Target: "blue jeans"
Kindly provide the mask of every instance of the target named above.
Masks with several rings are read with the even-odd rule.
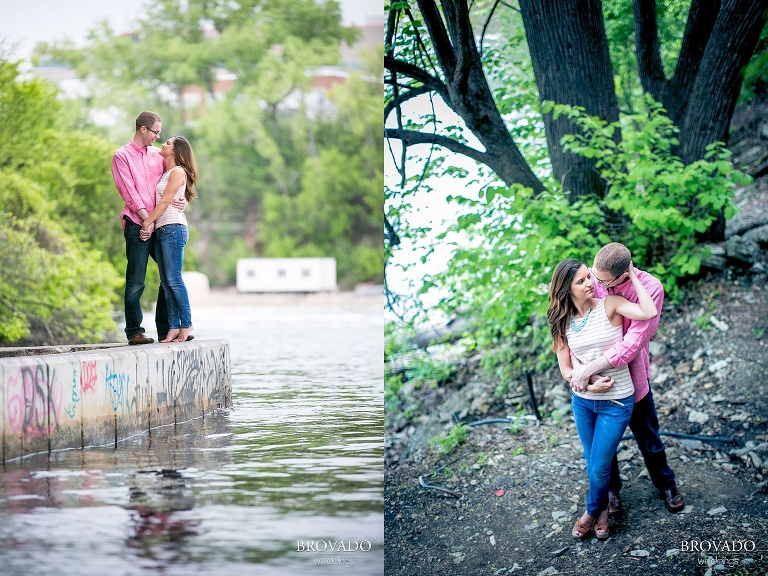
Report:
[[[616,401],[604,400],[586,400],[572,393],[572,408],[578,433],[584,450],[589,487],[586,500],[586,511],[594,517],[607,508],[608,502],[608,490],[611,468],[611,460],[614,455],[632,414],[634,399],[632,395]]]
[[[141,299],[145,286],[145,280],[149,256],[156,260],[155,249],[155,235],[146,241],[142,241],[139,236],[141,227],[124,216],[125,225],[124,234],[126,245],[126,251],[127,263],[126,267],[124,305],[126,322],[125,333],[129,339],[135,335],[145,331],[142,326],[143,318]],[[158,334],[162,340],[168,331],[168,325],[165,294],[161,285],[158,292],[155,321]]]
[[[652,393],[650,388],[648,394],[635,404],[629,422],[629,426],[636,440],[653,484],[660,493],[676,486],[675,474],[669,466],[667,460],[664,446],[659,431],[659,425]],[[611,477],[608,490],[618,493],[622,486],[617,459],[614,454],[611,466]]]
[[[192,326],[191,311],[187,289],[183,281],[182,274],[184,251],[189,235],[187,226],[180,224],[169,224],[158,228],[155,232],[157,246],[156,258],[160,272],[161,284],[165,292],[170,329],[188,328]]]

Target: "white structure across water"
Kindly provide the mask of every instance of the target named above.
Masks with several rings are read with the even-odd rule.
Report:
[[[237,263],[237,288],[239,292],[331,292],[337,290],[336,267],[336,260],[332,258],[251,258],[247,259],[239,259]]]

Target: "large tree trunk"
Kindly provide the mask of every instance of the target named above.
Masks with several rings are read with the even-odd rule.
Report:
[[[587,113],[610,122],[618,120],[618,107],[606,35],[603,23],[602,8],[599,0],[579,0],[568,2],[561,0],[520,0],[520,6],[538,88],[541,100],[584,107]],[[572,200],[584,195],[595,194],[603,197],[605,187],[593,160],[563,152],[560,140],[565,134],[578,132],[575,125],[563,117],[555,121],[551,113],[544,116],[548,147],[555,177],[560,181]]]
[[[689,101],[680,120],[681,139],[680,154],[684,162],[689,163],[703,157],[706,146],[716,141],[727,141],[728,130],[743,81],[743,72],[754,50],[766,21],[768,0],[725,0],[722,6],[703,55],[701,64],[692,87]]]
[[[743,70],[753,53],[768,15],[768,0],[752,0],[692,1],[687,24],[675,73],[671,79],[665,80],[659,53],[655,0],[634,0],[638,68],[643,88],[664,105],[670,117],[680,129],[678,153],[685,164],[704,158],[707,145],[719,141],[727,142],[729,126],[743,80]],[[725,232],[725,221],[722,213],[700,240],[723,241]]]
[[[442,14],[434,0],[418,0],[419,9],[429,33],[443,79],[413,65],[385,55],[385,66],[393,76],[387,82],[397,87],[397,75],[416,79],[428,89],[412,88],[397,98],[398,104],[385,112],[385,117],[401,103],[412,97],[431,91],[439,95],[454,112],[458,114],[483,147],[484,152],[438,134],[390,128],[385,130],[387,137],[400,139],[404,145],[425,144],[436,144],[486,164],[508,185],[515,183],[531,188],[536,192],[544,191],[544,186],[528,165],[512,138],[498,109],[484,73],[477,49],[466,0],[454,0],[442,2]]]

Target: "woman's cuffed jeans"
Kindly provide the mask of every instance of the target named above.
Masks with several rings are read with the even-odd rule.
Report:
[[[165,292],[169,323],[171,329],[188,328],[192,326],[191,315],[191,309],[187,290],[182,277],[184,249],[189,237],[188,227],[182,224],[168,224],[155,230],[156,248],[156,258],[160,272],[161,284]]]
[[[586,500],[586,512],[595,517],[608,506],[608,487],[610,479],[611,461],[631,417],[635,398],[632,396],[614,401],[584,399],[572,393],[572,407],[577,429],[584,451],[589,487]]]

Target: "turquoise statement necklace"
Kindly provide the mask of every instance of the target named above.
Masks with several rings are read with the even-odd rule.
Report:
[[[591,311],[593,307],[591,306],[587,311],[583,318],[579,321],[577,323],[575,319],[572,315],[571,322],[571,330],[576,333],[580,332],[586,325],[588,321]]]

